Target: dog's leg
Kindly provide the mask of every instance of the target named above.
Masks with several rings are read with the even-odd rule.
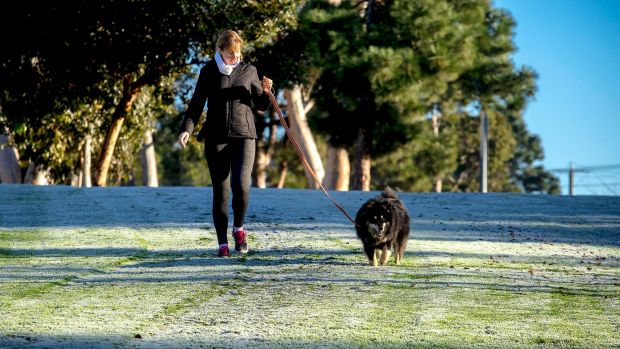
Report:
[[[387,260],[390,256],[391,252],[391,249],[386,245],[384,245],[381,251],[380,265],[382,265],[382,266],[386,264]]]
[[[379,261],[381,256],[381,250],[379,249],[374,249],[373,257],[371,263],[372,266],[377,266],[379,265]]]
[[[377,258],[377,251],[379,251],[374,248],[374,246],[369,246],[365,245],[364,247],[364,251],[368,259],[369,263],[369,265],[373,266],[377,266],[378,265]]]
[[[408,240],[405,238],[398,242],[395,246],[395,261],[396,265],[400,265],[402,260],[403,259]]]
[[[400,245],[398,241],[395,241],[393,245],[393,251],[395,259],[395,261],[394,259],[396,265],[400,265]]]

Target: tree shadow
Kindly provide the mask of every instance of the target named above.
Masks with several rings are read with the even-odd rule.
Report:
[[[31,332],[0,334],[0,347],[10,349],[35,347],[39,348],[134,348],[140,347],[157,348],[221,348],[226,347],[237,348],[356,348],[368,346],[352,338],[346,339],[328,337],[318,340],[286,339],[274,339],[266,337],[254,338],[247,338],[241,335],[227,334],[223,345],[222,338],[207,338],[211,337],[218,337],[218,334],[207,334],[195,335],[189,338],[180,338],[180,334],[172,338],[163,338],[150,336],[145,333],[135,333],[128,329],[126,334],[93,334],[87,335],[79,333],[55,334]],[[399,341],[392,339],[388,340],[383,344],[393,348],[405,348],[410,349],[421,348],[432,348],[436,349],[453,348],[454,344],[449,341],[439,339],[435,341],[410,337]],[[469,346],[483,349],[490,348],[496,348],[497,344],[491,343],[485,344],[473,343]]]
[[[541,292],[559,292],[567,294],[585,294],[595,296],[613,295],[617,280],[612,278],[602,279],[588,285],[576,283],[574,278],[552,280],[530,275],[527,271],[510,269],[510,263],[528,263],[528,256],[504,255],[500,257],[507,265],[508,273],[482,267],[460,272],[444,267],[401,267],[390,265],[383,267],[369,267],[361,252],[341,249],[310,249],[298,248],[284,252],[278,249],[270,249],[255,251],[248,255],[225,258],[215,257],[212,251],[202,254],[194,250],[174,250],[144,253],[138,249],[117,249],[106,253],[105,249],[90,249],[85,253],[73,248],[69,253],[75,257],[135,257],[136,251],[143,254],[123,264],[104,269],[98,268],[53,266],[47,265],[5,265],[0,273],[0,281],[11,283],[38,283],[53,282],[70,276],[72,284],[102,285],[168,283],[182,284],[191,283],[218,283],[232,281],[242,283],[318,283],[364,285],[384,284],[401,287],[414,287],[436,288],[457,287],[467,289],[494,289],[518,293]],[[407,253],[406,258],[448,256],[458,259],[470,258],[488,260],[486,254],[420,251]],[[579,263],[570,256],[556,259],[556,264],[566,263],[572,265]],[[58,257],[58,250],[40,251],[39,256]]]

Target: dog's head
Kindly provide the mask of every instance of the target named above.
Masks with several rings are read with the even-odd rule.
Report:
[[[383,203],[378,203],[371,206],[369,211],[367,215],[366,227],[369,234],[374,240],[379,241],[383,239],[389,231],[391,219],[391,215],[389,207]]]

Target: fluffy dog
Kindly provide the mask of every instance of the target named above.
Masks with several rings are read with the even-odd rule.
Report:
[[[384,265],[389,257],[393,249],[394,252],[396,265],[400,265],[408,240],[410,219],[406,207],[396,194],[390,187],[386,187],[383,193],[375,198],[368,200],[358,211],[356,217],[356,230],[358,238],[362,241],[364,252],[372,266]]]

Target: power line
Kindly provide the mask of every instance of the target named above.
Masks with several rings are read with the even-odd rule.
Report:
[[[620,164],[601,165],[591,166],[581,166],[575,167],[574,163],[570,161],[569,168],[555,169],[550,170],[551,172],[562,173],[568,173],[568,187],[569,195],[574,196],[574,187],[584,188],[590,192],[593,193],[589,188],[594,187],[604,187],[606,191],[610,192],[614,195],[618,195],[616,191],[613,187],[615,185],[620,185],[620,183],[606,183],[601,176],[598,175],[594,172],[602,172],[612,170],[620,169]],[[575,173],[587,173],[592,175],[601,184],[583,184],[584,178],[580,177],[579,183],[575,185]]]
[[[620,169],[620,164],[610,164],[612,165],[608,165],[586,166],[578,166],[578,168],[575,168],[575,172],[576,171],[582,172],[587,171],[587,172],[600,171],[618,169]],[[560,168],[556,169],[552,169],[548,171],[555,172],[565,173],[571,170],[569,169],[563,168]]]
[[[620,186],[620,182],[610,183],[603,183],[599,184],[593,183],[586,183],[580,184],[584,181],[582,181],[578,184],[575,184],[574,187],[576,188],[589,187],[593,187],[612,186]],[[566,185],[562,185],[561,187],[568,187],[568,184],[564,184]]]
[[[594,172],[595,171],[600,171],[616,169],[620,169],[620,164],[616,164],[612,165],[608,165],[592,166],[581,166],[581,168],[586,170]]]
[[[600,182],[605,186],[605,188],[615,195],[617,195],[616,191],[609,185],[602,180],[602,178],[597,175],[593,173],[593,174],[599,181]]]

